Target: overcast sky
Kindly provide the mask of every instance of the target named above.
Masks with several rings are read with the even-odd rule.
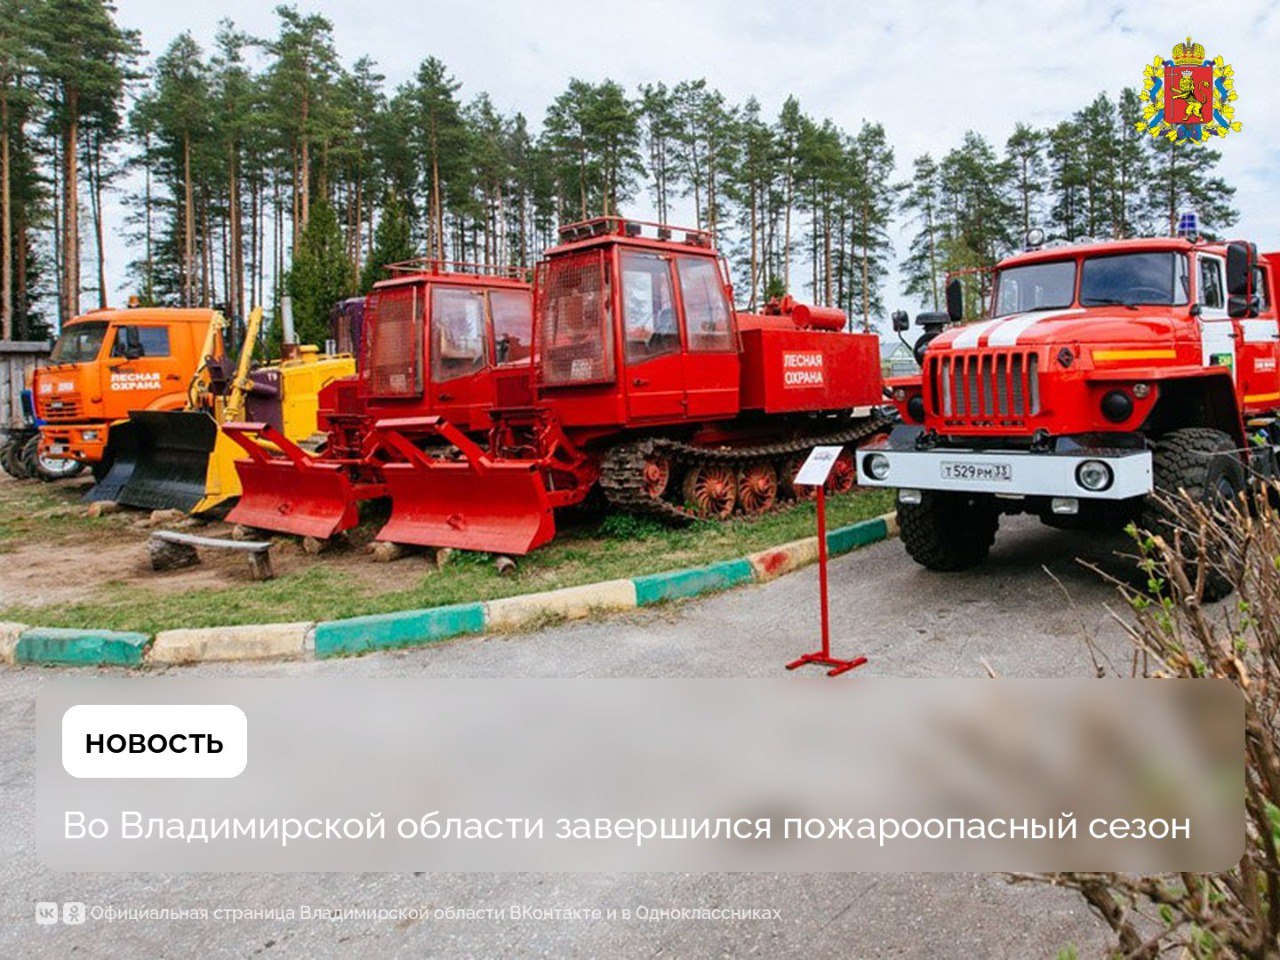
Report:
[[[595,81],[610,77],[632,90],[638,83],[704,77],[736,104],[754,95],[770,116],[793,93],[807,113],[855,130],[864,118],[883,123],[902,174],[920,152],[945,153],[973,128],[1001,146],[1018,119],[1042,126],[1061,120],[1103,90],[1114,96],[1123,86],[1141,86],[1143,66],[1191,33],[1211,57],[1221,54],[1236,69],[1237,118],[1245,128],[1221,141],[1223,175],[1238,188],[1235,203],[1242,215],[1235,231],[1269,249],[1280,248],[1280,7],[1276,0],[1236,0],[1223,4],[1095,2],[1091,0],[1043,0],[1039,2],[834,2],[830,0],[668,0],[511,2],[406,0],[300,0],[299,8],[321,12],[333,22],[338,51],[348,66],[364,53],[375,58],[390,87],[409,79],[424,56],[439,56],[461,83],[464,100],[486,90],[501,111],[523,111],[534,125],[572,76]],[[227,0],[199,5],[181,0],[117,0],[120,23],[138,29],[152,58],[186,29],[207,49],[223,16],[254,35],[273,36],[277,23],[270,0]],[[115,303],[127,297],[122,270],[131,254],[119,244],[107,250]],[[630,214],[647,215],[650,206],[642,192]],[[891,308],[900,300],[895,286],[885,299]],[[907,236],[899,231],[894,244],[904,250]]]

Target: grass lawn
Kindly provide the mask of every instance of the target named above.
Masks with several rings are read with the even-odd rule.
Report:
[[[194,586],[184,590],[158,590],[144,578],[87,585],[83,600],[36,607],[18,604],[0,606],[0,619],[49,626],[135,630],[152,633],[163,629],[302,620],[324,620],[489,599],[689,567],[732,558],[815,533],[815,506],[802,502],[757,520],[697,524],[687,529],[668,529],[654,522],[620,514],[563,520],[558,537],[553,543],[521,559],[514,575],[499,576],[489,555],[455,552],[441,571],[415,557],[378,566],[360,551],[348,550],[308,559],[267,583],[231,583],[224,587]],[[82,536],[90,546],[120,514],[90,522],[65,487],[26,483],[7,485],[0,506],[0,551],[7,540],[19,535],[44,541]],[[832,529],[882,514],[892,508],[893,491],[859,491],[828,500],[828,525]],[[33,507],[50,515],[32,522]],[[292,543],[276,549],[297,550]]]

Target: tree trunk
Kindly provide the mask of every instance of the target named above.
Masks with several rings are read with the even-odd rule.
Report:
[[[785,292],[790,293],[790,266],[792,210],[794,199],[794,184],[792,162],[788,157],[786,173],[784,228],[783,248],[781,252],[783,268],[783,284]]]
[[[304,230],[309,220],[310,198],[310,173],[309,166],[310,160],[309,137],[307,131],[310,107],[309,96],[304,94],[301,105],[300,126],[301,134],[300,169],[300,216],[299,227]]]
[[[8,82],[7,77],[0,92],[0,207],[2,211],[0,215],[0,276],[0,340],[13,340],[13,261],[11,189]]]
[[[190,133],[184,131],[183,140],[184,189],[184,306],[193,306],[195,255],[195,219],[193,187],[191,173],[191,142]]]
[[[434,244],[434,258],[442,261],[445,257],[443,215],[437,134],[434,117],[432,117],[430,128],[430,140],[432,171],[432,186],[430,202],[431,207],[430,211]]]
[[[62,249],[63,269],[60,319],[65,322],[78,314],[80,289],[79,257],[80,249],[78,223],[79,210],[78,201],[78,149],[79,91],[74,88],[66,90],[65,100],[66,118],[64,129],[63,156],[63,224]]]
[[[144,141],[144,254],[145,272],[143,282],[143,294],[145,302],[149,305],[154,304],[154,282],[151,167],[151,147],[150,134],[146,134]]]
[[[98,305],[100,309],[106,309],[108,305],[105,264],[105,254],[102,200],[103,189],[101,163],[101,135],[95,137],[91,159],[91,196],[92,214],[95,234],[98,296]]]
[[[228,166],[228,259],[229,263],[227,299],[229,309],[233,316],[243,317],[247,315],[244,302],[244,249],[242,233],[240,179],[240,171],[238,159],[238,143],[233,142],[229,145]]]

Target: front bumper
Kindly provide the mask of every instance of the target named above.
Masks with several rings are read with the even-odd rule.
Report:
[[[46,424],[41,427],[40,451],[47,456],[71,459],[90,464],[100,462],[103,457],[108,435],[108,426],[104,424],[77,426],[54,426]],[[86,438],[85,433],[90,434],[92,438]]]
[[[856,456],[858,483],[870,487],[980,493],[1021,497],[1027,496],[1106,500],[1122,500],[1146,495],[1152,492],[1152,456],[1150,451],[1134,449],[1092,449],[1075,446],[1063,452],[1034,452],[1023,450],[982,450],[954,447],[917,449],[913,435],[894,433],[859,448]],[[1100,460],[1111,472],[1111,483],[1099,491],[1082,485],[1077,474],[1082,463]],[[888,470],[880,480],[871,475],[867,462],[874,456],[887,460]]]

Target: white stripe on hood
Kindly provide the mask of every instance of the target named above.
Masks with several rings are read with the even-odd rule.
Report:
[[[1059,319],[1084,313],[1084,309],[1077,308],[1051,312],[1030,312],[1003,319],[987,336],[987,345],[993,347],[1016,345],[1022,333],[1039,322]]]

